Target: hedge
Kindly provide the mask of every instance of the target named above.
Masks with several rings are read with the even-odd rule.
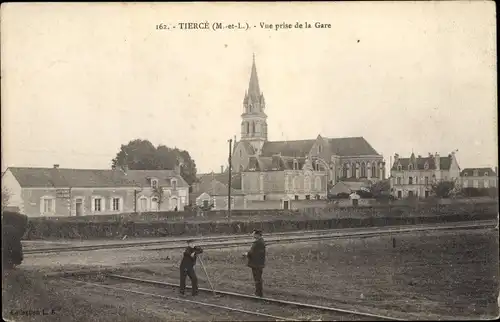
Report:
[[[28,240],[60,238],[69,239],[90,239],[117,238],[125,235],[139,237],[187,236],[221,234],[249,233],[254,229],[262,229],[265,233],[321,229],[369,227],[415,224],[424,224],[453,222],[471,220],[492,220],[497,219],[498,208],[496,204],[477,204],[475,205],[453,205],[426,207],[418,210],[401,207],[396,207],[382,211],[375,209],[351,210],[351,214],[358,214],[355,216],[342,218],[334,215],[327,218],[323,218],[317,214],[324,212],[313,209],[304,209],[299,212],[289,211],[262,211],[254,212],[255,218],[265,218],[261,220],[238,220],[236,215],[232,221],[214,222],[182,222],[165,220],[164,214],[160,213],[146,220],[142,217],[125,216],[114,220],[99,220],[93,221],[73,219],[76,217],[58,218],[57,220],[34,218],[29,220],[27,231],[24,238]],[[269,219],[262,217],[264,213],[277,215]]]

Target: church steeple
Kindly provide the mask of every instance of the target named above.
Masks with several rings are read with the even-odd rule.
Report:
[[[255,60],[255,54],[253,54],[253,60],[252,64],[251,73],[249,84],[248,93],[249,97],[251,98],[253,102],[259,102],[261,94],[258,78],[256,65]]]
[[[265,108],[265,102],[263,94],[260,89],[255,59],[255,54],[253,54],[252,64],[248,89],[245,93],[243,104],[244,106],[244,111],[242,115],[241,132],[241,140],[250,142],[258,154],[259,153],[264,142],[267,141],[267,116],[264,112]]]

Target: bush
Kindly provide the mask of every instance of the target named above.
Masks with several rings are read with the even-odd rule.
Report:
[[[421,206],[418,210],[408,206],[386,206],[368,207],[356,209],[323,209],[323,214],[328,211],[329,215],[328,219],[303,216],[286,217],[294,213],[283,211],[272,211],[281,216],[265,220],[259,219],[259,215],[270,212],[256,212],[254,221],[210,222],[191,223],[185,222],[170,222],[162,220],[150,221],[141,220],[107,221],[86,222],[38,219],[33,218],[30,222],[31,229],[27,233],[27,239],[66,238],[82,238],[93,239],[124,235],[143,237],[184,236],[219,234],[249,233],[254,229],[261,229],[266,233],[290,231],[308,229],[324,229],[347,228],[424,223],[451,222],[466,220],[492,220],[497,218],[497,204],[492,202],[487,204],[470,204]],[[351,213],[351,217],[339,217],[335,215],[347,211]]]
[[[471,198],[472,197],[488,197],[497,198],[498,196],[498,189],[493,187],[489,188],[480,188],[466,187],[468,188],[464,188],[460,191],[462,196]]]
[[[14,212],[6,211],[2,213],[2,256],[3,268],[10,269],[17,265],[21,264],[23,260],[23,254],[21,241],[28,225],[28,220],[27,216]]]

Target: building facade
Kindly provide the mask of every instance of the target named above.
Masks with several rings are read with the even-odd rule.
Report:
[[[485,188],[496,188],[497,186],[498,175],[497,168],[494,170],[490,168],[464,168],[460,174],[461,178],[461,182],[462,188],[476,188],[480,189]]]
[[[198,175],[198,182],[193,187],[193,191],[190,196],[191,202],[199,207],[208,207],[209,205],[213,205],[212,210],[228,210],[228,194],[229,190],[228,183],[228,174],[224,173],[218,174],[212,173],[210,174]],[[247,207],[246,197],[240,189],[231,188],[231,209],[246,209]],[[237,187],[236,180],[233,177],[233,181]]]
[[[446,156],[440,156],[437,152],[433,155],[429,153],[427,157],[417,156],[417,158],[413,152],[409,158],[402,158],[397,154],[394,155],[394,163],[392,164],[390,177],[391,189],[393,196],[399,199],[410,197],[426,198],[432,195],[432,185],[437,182],[442,181],[454,181],[458,186],[460,183],[460,168],[456,159],[455,151]]]
[[[188,185],[176,171],[170,170],[130,170],[124,171],[118,170],[62,169],[56,165],[52,168],[9,167],[2,175],[2,191],[8,193],[9,207],[13,207],[30,217],[47,216],[78,216],[114,214],[136,212],[181,210],[189,203]]]
[[[314,139],[286,141],[268,141],[268,131],[265,99],[259,85],[255,57],[252,63],[249,86],[243,100],[243,112],[241,116],[241,139],[234,144],[231,166],[234,172],[241,174],[241,183],[242,191],[249,200],[281,200],[284,208],[289,204],[288,200],[324,199],[327,195],[328,186],[334,185],[338,182],[348,180],[354,181],[361,180],[377,181],[385,178],[385,163],[382,156],[362,137],[336,138],[326,138],[319,135]]]

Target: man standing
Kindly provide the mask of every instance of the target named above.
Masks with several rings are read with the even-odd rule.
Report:
[[[199,246],[195,246],[193,240],[187,240],[187,247],[184,252],[182,260],[180,266],[180,291],[181,295],[184,295],[186,284],[186,278],[188,275],[191,281],[192,289],[192,295],[195,296],[198,294],[198,282],[194,267],[196,263],[197,255],[203,253],[203,249]]]
[[[262,277],[263,269],[265,266],[265,262],[266,248],[265,243],[262,236],[262,232],[259,230],[254,230],[253,235],[255,239],[251,247],[250,251],[246,254],[248,259],[248,265],[252,270],[253,277],[255,284],[255,295],[263,298],[263,284]]]

